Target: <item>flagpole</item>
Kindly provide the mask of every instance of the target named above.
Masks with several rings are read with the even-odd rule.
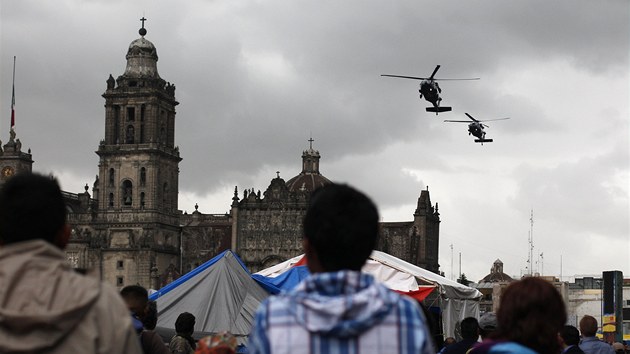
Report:
[[[16,60],[16,56],[14,56],[13,74],[12,91],[11,115],[11,123],[10,130],[12,131],[14,130],[15,122],[15,72]]]

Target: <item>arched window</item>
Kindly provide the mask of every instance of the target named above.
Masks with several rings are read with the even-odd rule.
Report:
[[[109,173],[109,178],[108,183],[109,181],[109,186],[114,186],[115,180],[115,170],[112,168],[110,168]]]
[[[146,168],[144,167],[143,166],[140,170],[140,184],[141,186],[145,186],[146,182]]]
[[[141,121],[140,130],[140,143],[145,143],[145,124],[144,126],[145,120],[145,116],[146,108],[144,104],[141,106],[140,115],[140,123]]]
[[[109,193],[109,198],[108,205],[109,207],[113,207],[114,205],[114,195],[113,193]]]
[[[145,203],[145,193],[143,192],[141,192],[140,197],[140,205],[142,209],[144,209]]]
[[[133,144],[134,142],[134,140],[135,130],[133,125],[128,125],[126,130],[126,134],[125,143],[128,144]]]
[[[128,180],[125,180],[122,184],[122,204],[126,206],[131,206],[133,201],[133,191],[132,182]]]

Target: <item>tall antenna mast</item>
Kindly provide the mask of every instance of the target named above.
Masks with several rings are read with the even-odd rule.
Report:
[[[534,222],[533,215],[533,209],[531,211],[530,218],[530,222],[529,243],[528,261],[529,271],[529,276],[533,275],[533,251],[534,247],[533,240],[533,226]]]
[[[453,245],[451,242],[450,246],[451,252],[451,280],[454,280],[454,274],[453,257]]]

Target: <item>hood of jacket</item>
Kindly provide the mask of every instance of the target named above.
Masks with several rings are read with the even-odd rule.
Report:
[[[65,338],[79,323],[97,300],[100,292],[100,281],[74,272],[67,262],[64,252],[48,242],[41,240],[36,240],[0,246],[0,352],[37,352],[52,348]]]
[[[291,293],[287,294],[290,302],[289,310],[299,323],[309,331],[325,335],[329,333],[339,337],[346,337],[355,336],[369,329],[379,323],[394,309],[396,304],[400,299],[400,295],[375,282],[371,275],[359,272],[345,270],[336,272],[313,274],[298,285]]]

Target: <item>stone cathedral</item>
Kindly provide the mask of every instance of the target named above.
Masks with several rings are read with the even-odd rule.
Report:
[[[176,111],[175,86],[160,77],[157,67],[158,56],[156,48],[145,36],[147,32],[143,25],[139,38],[130,43],[126,56],[127,64],[124,73],[116,78],[109,74],[103,96],[105,100],[105,130],[96,152],[99,157],[98,172],[90,192],[87,184],[83,193],[64,192],[73,233],[65,253],[73,267],[93,273],[119,287],[136,284],[155,289],[159,288],[227,249],[232,249],[253,273],[302,253],[301,224],[312,189],[332,182],[320,173],[320,152],[313,149],[313,139],[302,153],[301,173],[286,181],[277,174],[264,191],[235,188],[229,213],[223,214],[204,214],[196,210],[189,214],[178,211],[178,182],[180,155],[174,140]],[[440,219],[437,207],[431,204],[428,190],[422,190],[412,220],[407,222],[382,222],[378,249],[434,272],[439,272],[438,256]],[[32,154],[22,152],[20,143],[12,130],[10,140],[0,151],[0,183],[14,174],[32,170]]]

